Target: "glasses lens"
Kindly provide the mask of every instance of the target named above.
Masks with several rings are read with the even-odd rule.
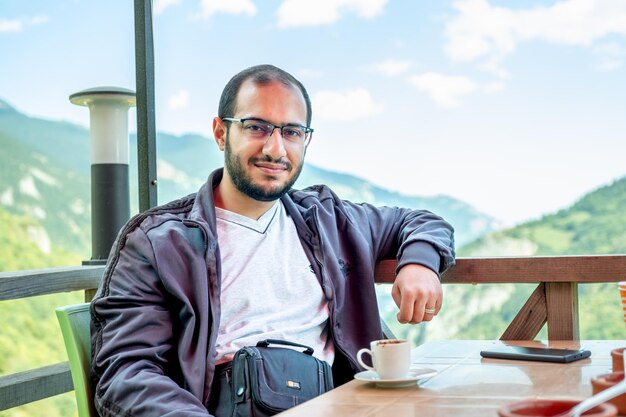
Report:
[[[243,130],[246,135],[255,138],[263,138],[268,136],[273,132],[273,127],[271,124],[256,120],[245,120],[242,124]]]
[[[284,126],[281,133],[284,139],[295,142],[302,142],[305,137],[305,131],[302,127],[298,126]]]

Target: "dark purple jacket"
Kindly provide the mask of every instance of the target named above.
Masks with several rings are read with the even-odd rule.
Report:
[[[100,287],[92,303],[92,382],[95,389],[95,404],[100,416],[208,416],[208,400],[215,369],[215,344],[220,321],[220,284],[221,268],[212,190],[222,178],[222,169],[214,171],[198,193],[134,216],[120,232],[111,252]],[[454,264],[453,229],[447,222],[429,212],[349,203],[341,200],[326,186],[315,186],[302,191],[292,190],[281,199],[295,223],[304,249],[314,269],[329,302],[331,334],[336,348],[336,365],[343,362],[350,376],[359,369],[354,358],[357,351],[382,336],[374,284],[374,267],[380,259],[397,257],[400,267],[413,263],[422,264],[439,273]]]

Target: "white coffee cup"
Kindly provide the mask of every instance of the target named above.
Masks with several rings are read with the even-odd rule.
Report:
[[[395,379],[405,377],[409,374],[411,360],[410,357],[410,343],[406,340],[387,339],[383,340],[378,340],[370,342],[370,349],[360,349],[357,353],[357,360],[361,366],[369,370],[375,371],[381,379]],[[362,357],[366,353],[372,357],[373,368],[363,362]]]

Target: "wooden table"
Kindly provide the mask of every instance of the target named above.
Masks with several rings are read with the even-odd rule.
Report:
[[[306,403],[281,413],[280,417],[351,416],[363,416],[422,417],[433,416],[496,417],[498,409],[504,404],[527,398],[573,398],[580,399],[592,395],[590,380],[592,376],[612,371],[610,349],[626,346],[625,340],[600,341],[559,341],[549,342],[527,341],[475,341],[443,340],[426,343],[412,350],[413,366],[436,369],[438,374],[409,388],[379,388],[374,383],[354,380]],[[593,351],[590,358],[567,364],[493,359],[482,359],[478,352],[503,344],[511,344],[527,346],[547,346],[555,348],[583,348]]]

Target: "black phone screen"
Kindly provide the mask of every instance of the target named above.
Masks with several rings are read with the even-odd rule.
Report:
[[[590,351],[581,349],[577,350],[564,349],[546,348],[511,346],[503,346],[487,350],[481,351],[480,355],[485,358],[509,359],[514,360],[542,361],[549,362],[567,363],[586,358],[592,355]]]

